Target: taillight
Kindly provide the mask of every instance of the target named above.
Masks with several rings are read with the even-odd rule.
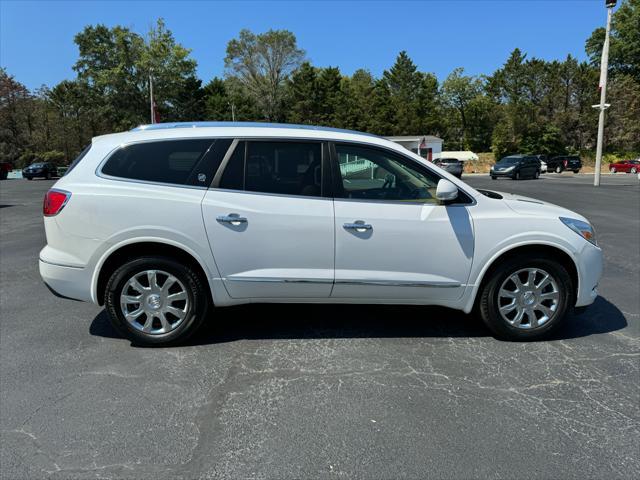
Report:
[[[44,199],[43,208],[43,212],[44,216],[54,216],[58,214],[64,207],[68,202],[71,196],[71,193],[67,191],[54,189],[50,189],[45,195]]]

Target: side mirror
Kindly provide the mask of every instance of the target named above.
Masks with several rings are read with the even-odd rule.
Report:
[[[442,203],[454,200],[458,197],[458,190],[457,186],[448,180],[444,179],[440,179],[437,185],[436,194],[436,199]]]

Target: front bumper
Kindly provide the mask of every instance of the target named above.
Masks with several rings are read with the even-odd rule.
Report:
[[[509,178],[513,177],[514,173],[514,171],[513,170],[509,171],[497,171],[491,170],[489,174],[493,177],[509,177]]]
[[[575,307],[582,307],[590,305],[594,302],[598,295],[597,287],[603,272],[603,254],[601,249],[585,241],[585,245],[577,257],[577,265],[579,280],[576,303]]]

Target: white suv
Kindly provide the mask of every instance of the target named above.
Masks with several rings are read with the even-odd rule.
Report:
[[[489,328],[501,338],[523,340],[538,339],[558,325],[568,310],[593,303],[602,269],[602,255],[589,222],[577,213],[533,199],[475,189],[396,144],[379,137],[350,131],[294,125],[205,123],[145,125],[128,132],[97,137],[45,196],[44,209],[47,244],[39,256],[40,275],[52,291],[61,296],[105,305],[116,328],[139,344],[168,344],[186,339],[208,316],[215,317],[215,307],[254,302],[419,304],[439,305],[470,312],[475,308]]]

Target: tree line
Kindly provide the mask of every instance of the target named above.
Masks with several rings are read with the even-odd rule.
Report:
[[[227,44],[224,77],[211,79],[206,85],[196,76],[196,62],[160,18],[145,36],[121,26],[90,25],[73,37],[80,53],[73,68],[77,78],[30,91],[4,69],[0,69],[0,159],[21,166],[35,160],[48,160],[63,164],[69,162],[95,135],[126,130],[149,121],[149,77],[153,80],[157,112],[162,122],[207,120],[264,121],[321,125],[358,130],[381,135],[434,134],[444,139],[445,149],[495,153],[497,157],[514,152],[554,154],[588,152],[594,149],[597,126],[597,115],[599,67],[604,30],[599,27],[585,42],[588,61],[581,62],[569,55],[563,60],[548,61],[529,57],[516,47],[501,68],[489,75],[466,75],[463,68],[457,68],[440,83],[433,73],[421,72],[405,51],[399,52],[394,64],[377,78],[364,68],[346,76],[336,67],[314,67],[291,31],[275,30],[257,34],[244,29]],[[611,39],[606,142],[607,151],[626,155],[640,152],[640,0],[625,0],[614,14]]]

